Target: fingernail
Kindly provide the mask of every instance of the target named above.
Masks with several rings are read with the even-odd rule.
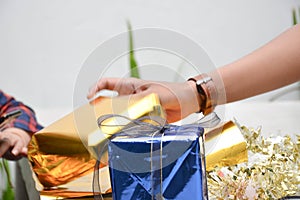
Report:
[[[22,152],[22,153],[27,154],[28,150],[28,148],[27,147],[23,147]]]
[[[19,150],[14,149],[13,151],[12,149],[12,154],[16,156],[16,154],[17,156],[19,152],[17,151]]]

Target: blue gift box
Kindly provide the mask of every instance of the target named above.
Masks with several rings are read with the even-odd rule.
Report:
[[[205,162],[202,150],[201,140],[199,140],[203,133],[203,128],[197,125],[187,125],[181,126],[169,125],[161,131],[152,132],[154,131],[141,130],[139,127],[122,132],[112,139],[108,146],[110,175],[114,200],[147,200],[174,199],[183,200],[187,199],[200,200],[207,198],[205,170]]]

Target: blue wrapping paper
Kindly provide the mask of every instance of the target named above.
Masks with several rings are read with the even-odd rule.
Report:
[[[201,159],[200,152],[200,142],[199,138],[203,133],[203,128],[197,125],[177,126],[173,125],[169,125],[161,131],[145,130],[138,130],[142,127],[138,127],[135,129],[127,130],[123,135],[122,132],[112,139],[108,146],[110,174],[114,200],[133,200],[176,199],[181,200],[188,199],[199,200],[206,199],[206,193],[205,162]]]

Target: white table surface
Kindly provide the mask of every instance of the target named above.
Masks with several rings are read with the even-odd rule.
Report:
[[[234,118],[242,125],[249,127],[256,128],[261,126],[263,135],[283,135],[287,134],[292,135],[300,134],[300,101],[279,101],[277,102],[261,102],[233,103],[225,105],[225,118],[230,119]]]

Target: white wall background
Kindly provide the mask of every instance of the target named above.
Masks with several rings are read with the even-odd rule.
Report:
[[[1,89],[32,106],[45,126],[51,120],[65,114],[73,109],[73,90],[77,75],[84,61],[98,45],[115,35],[127,30],[125,20],[129,18],[134,28],[153,27],[167,28],[183,33],[204,47],[216,66],[220,66],[239,58],[264,44],[292,25],[292,8],[300,5],[300,0],[212,0],[208,1],[198,0],[185,1],[181,0],[153,0],[149,1],[133,0],[112,0],[108,1],[100,0],[46,0],[25,0],[21,1],[7,0],[0,0],[0,75]],[[277,92],[253,98],[247,101],[266,101]],[[287,96],[288,100],[298,98],[297,94]],[[49,109],[53,112],[43,112]]]

